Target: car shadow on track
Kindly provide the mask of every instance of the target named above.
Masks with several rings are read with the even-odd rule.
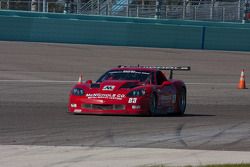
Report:
[[[153,116],[145,115],[123,115],[107,114],[72,114],[72,115],[91,116],[107,117],[208,117],[215,116],[217,115],[205,114],[186,114],[179,116],[181,115],[173,114],[158,114]]]
[[[186,114],[182,115],[174,114],[165,114],[163,115],[155,115],[152,117],[181,117],[179,118],[184,117],[208,117],[215,116],[217,115],[205,114]]]
[[[215,116],[217,115],[205,114],[185,114],[181,117],[206,117]],[[175,116],[177,115],[172,115]]]

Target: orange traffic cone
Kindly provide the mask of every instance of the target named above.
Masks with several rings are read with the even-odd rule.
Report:
[[[83,81],[83,74],[80,74],[78,81],[78,84],[81,84]]]
[[[244,72],[244,68],[241,72],[240,80],[238,86],[239,89],[246,89],[245,77]]]

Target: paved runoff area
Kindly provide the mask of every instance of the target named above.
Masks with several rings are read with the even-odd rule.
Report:
[[[230,163],[249,163],[250,152],[228,151],[187,150],[173,149],[147,148],[100,147],[92,147],[56,146],[38,146],[16,145],[4,145],[0,147],[0,160],[1,166],[11,167],[22,166],[30,166],[59,167],[63,166],[74,167],[88,166],[101,167],[109,167],[113,166],[118,167],[143,166],[149,166],[161,164],[168,166],[184,166],[188,164],[197,165],[213,164]]]
[[[237,52],[167,49],[152,48],[120,47],[39,43],[7,42],[0,42],[0,166],[17,166],[21,167],[38,166],[124,166],[147,166],[161,164],[172,166],[199,165],[225,163],[250,163],[250,89],[237,90],[241,70],[245,69],[246,86],[250,88],[250,52]],[[120,64],[131,65],[148,65],[191,66],[192,70],[188,72],[174,72],[174,78],[185,80],[188,90],[188,103],[186,113],[183,117],[173,116],[155,117],[125,116],[74,115],[66,113],[69,91],[82,72],[85,80],[90,79],[95,80],[104,72]]]

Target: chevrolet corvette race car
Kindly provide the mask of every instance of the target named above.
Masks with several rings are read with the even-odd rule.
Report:
[[[71,90],[68,105],[68,112],[78,114],[101,114],[124,115],[153,115],[173,113],[180,115],[184,114],[186,106],[186,98],[187,90],[183,81],[172,79],[173,75],[173,71],[179,70],[180,71],[186,71],[190,70],[190,67],[178,67],[156,66],[129,66],[119,65],[118,67],[110,70],[105,73],[94,83],[90,80],[84,82],[80,80]],[[164,75],[163,70],[167,70],[170,71],[169,79]]]

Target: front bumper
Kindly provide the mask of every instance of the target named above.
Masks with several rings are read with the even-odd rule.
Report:
[[[123,100],[119,101],[103,99],[86,99],[82,98],[82,99],[78,98],[78,99],[74,98],[70,98],[70,100],[68,106],[68,112],[70,113],[83,114],[91,114],[112,115],[148,115],[149,113],[149,101],[147,98],[143,97],[138,97],[137,99],[136,97],[136,102],[132,101],[128,98],[124,98]]]

